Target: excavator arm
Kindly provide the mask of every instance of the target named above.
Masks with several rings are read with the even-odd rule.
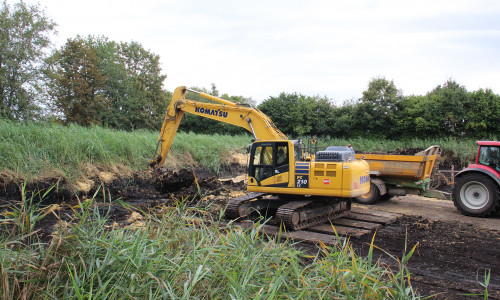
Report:
[[[267,116],[256,108],[248,107],[201,92],[190,90],[183,86],[175,89],[170,103],[167,110],[159,137],[154,159],[151,161],[150,166],[154,169],[160,166],[164,163],[184,113],[189,113],[242,127],[252,133],[256,140],[260,141],[265,140],[287,140],[286,135],[281,132]],[[200,102],[186,99],[185,95],[187,91],[196,93],[203,97],[218,103],[212,103]]]

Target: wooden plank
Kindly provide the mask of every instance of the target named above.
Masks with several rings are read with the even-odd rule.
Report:
[[[300,230],[296,231],[280,231],[280,226],[262,225],[261,228],[262,232],[268,235],[276,237],[280,237],[286,239],[292,239],[295,241],[310,243],[316,243],[321,242],[328,246],[335,246],[341,241],[345,239],[344,237],[337,238],[336,236],[332,235]],[[255,225],[250,222],[241,222],[239,223],[234,223],[234,225],[247,229],[252,227]]]
[[[392,218],[397,218],[402,216],[402,214],[388,212],[377,210],[372,209],[368,208],[363,208],[359,206],[355,205],[354,205],[351,207],[351,211],[356,213],[372,215],[377,216]]]
[[[319,233],[307,231],[296,231],[286,232],[286,236],[296,241],[302,241],[310,243],[316,243],[321,242],[328,246],[333,246],[337,245],[340,241],[344,239],[343,237],[337,237],[333,235]]]
[[[373,230],[381,227],[382,225],[378,223],[375,223],[360,221],[349,219],[342,218],[331,221],[333,222],[331,223],[335,225],[340,225],[365,229]]]
[[[349,227],[338,225],[334,225],[336,231],[338,235],[343,236],[353,236],[358,238],[366,234],[373,232],[370,230],[357,228]],[[330,224],[320,224],[308,228],[308,230],[317,231],[330,234],[335,235],[335,231],[334,230]]]
[[[393,218],[371,215],[358,213],[354,212],[350,212],[350,213],[344,216],[345,218],[363,221],[372,222],[372,223],[387,224],[392,223],[397,218]]]

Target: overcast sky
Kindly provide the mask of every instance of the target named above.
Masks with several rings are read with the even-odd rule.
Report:
[[[160,56],[163,72],[167,74],[165,88],[172,91],[179,85],[209,87],[214,82],[221,93],[251,97],[258,102],[282,92],[325,96],[340,104],[345,100],[360,98],[372,78],[381,77],[391,80],[406,95],[422,95],[451,78],[471,91],[481,88],[489,88],[500,94],[500,0],[463,0],[443,1],[437,0],[345,1],[316,1],[312,0],[288,1],[257,0],[249,1],[141,0],[84,0],[26,0],[27,3],[38,3],[57,24],[58,35],[53,39],[57,46],[63,45],[67,39],[79,35],[103,35],[114,41],[139,42],[143,47]],[[8,0],[11,5],[18,1]]]

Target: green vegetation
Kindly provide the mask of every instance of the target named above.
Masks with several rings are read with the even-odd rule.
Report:
[[[231,162],[229,159],[228,154],[235,151],[240,151],[245,153],[247,147],[251,142],[251,137],[248,135],[243,135],[235,136],[214,134],[212,135],[201,135],[190,132],[191,133],[179,133],[176,137],[173,143],[173,151],[183,154],[184,153],[188,153],[202,166],[212,171],[219,172],[220,168]]]
[[[47,56],[47,51],[51,44],[50,37],[55,31],[56,24],[46,15],[40,5],[31,5],[21,1],[10,7],[5,0],[0,5],[0,118],[23,120],[36,118],[41,115],[44,101],[43,96],[43,74],[45,69],[44,60]]]
[[[261,233],[259,224],[249,231],[228,227],[222,230],[216,226],[217,222],[204,223],[197,217],[204,212],[201,208],[184,206],[164,207],[145,216],[143,220],[125,228],[112,227],[107,217],[99,214],[99,207],[105,205],[91,199],[72,208],[71,219],[66,218],[58,223],[52,239],[46,244],[37,240],[35,232],[27,233],[14,230],[18,222],[3,222],[2,226],[15,234],[0,237],[0,299],[32,298],[59,299],[121,298],[126,299],[311,299],[399,299],[418,298],[409,284],[410,278],[405,265],[415,248],[402,257],[399,269],[393,270],[373,260],[371,254],[366,258],[361,258],[356,255],[348,242],[342,240],[336,248],[322,246],[319,254],[312,256],[298,250],[288,241],[269,240]],[[42,214],[48,211],[38,211]]]
[[[162,88],[166,75],[161,74],[159,56],[147,51],[138,43],[118,43],[110,41],[103,37],[98,38],[90,36],[85,39],[78,37],[74,39],[69,39],[61,49],[56,51],[47,61],[51,68],[46,72],[48,79],[48,93],[56,109],[64,116],[63,121],[68,124],[73,123],[88,126],[95,124],[103,124],[112,128],[130,130],[142,128],[155,129],[161,126],[165,107],[171,95]]]
[[[12,172],[30,180],[48,173],[60,174],[71,181],[82,175],[88,163],[105,169],[119,164],[133,171],[145,170],[154,153],[159,133],[142,130],[131,132],[109,129],[96,126],[88,128],[76,125],[64,126],[53,123],[19,123],[0,119],[0,170]],[[202,166],[211,171],[218,172],[222,166],[229,164],[228,153],[235,151],[243,151],[251,141],[251,137],[247,135],[203,135],[181,132],[176,135],[170,156],[167,160],[167,166],[179,167],[186,166]],[[426,148],[432,145],[440,145],[443,150],[443,156],[458,157],[463,166],[474,159],[478,147],[473,139],[446,138],[440,139],[416,139],[404,141],[358,138],[330,139],[330,145],[352,145],[357,152],[385,152],[405,148]],[[181,161],[180,165],[171,165],[175,161]]]
[[[445,84],[438,86],[430,92],[423,96],[416,95],[406,96],[395,86],[394,82],[383,78],[374,78],[369,82],[368,87],[361,98],[344,102],[342,106],[336,106],[324,97],[314,97],[298,94],[281,93],[278,97],[270,97],[259,105],[259,109],[269,116],[285,134],[325,136],[352,138],[357,137],[368,137],[374,139],[410,140],[415,139],[438,139],[451,137],[462,138],[493,139],[500,134],[500,124],[496,121],[500,116],[500,96],[489,89],[481,89],[470,92],[456,82],[449,79]]]
[[[157,132],[139,131],[129,132],[103,128],[96,126],[88,128],[75,125],[67,126],[50,123],[19,123],[0,119],[0,171],[10,171],[30,179],[45,175],[46,172],[59,173],[71,180],[80,177],[85,169],[85,165],[90,164],[105,168],[118,164],[127,167],[133,171],[145,170],[154,153],[159,133]],[[193,163],[193,159],[209,170],[217,172],[222,165],[230,163],[221,159],[231,151],[242,150],[250,141],[250,137],[245,135],[240,136],[198,135],[191,133],[178,133],[173,144],[171,155],[182,162]],[[191,162],[183,156],[192,156]]]
[[[318,256],[309,256],[295,249],[291,243],[269,240],[261,234],[259,224],[247,232],[227,227],[221,232],[217,221],[205,223],[199,218],[203,208],[183,206],[185,198],[175,207],[164,207],[143,216],[144,221],[133,227],[117,228],[101,213],[100,207],[119,203],[98,203],[92,199],[73,207],[58,223],[52,237],[39,240],[37,229],[47,214],[59,217],[63,214],[58,207],[39,207],[41,192],[28,197],[22,187],[22,198],[18,203],[2,207],[0,214],[0,299],[34,298],[130,298],[138,299],[177,298],[246,299],[277,298],[310,299],[335,298],[357,299],[418,298],[409,284],[411,276],[405,266],[415,247],[402,256],[399,270],[391,270],[372,260],[373,243],[367,258],[358,258],[348,242],[341,242],[335,249],[323,246]],[[64,177],[70,184],[84,175],[89,164],[104,170],[120,165],[132,171],[145,170],[154,152],[164,112],[171,94],[163,88],[164,75],[160,67],[160,58],[137,43],[117,43],[104,37],[73,38],[49,55],[50,35],[55,32],[55,23],[46,16],[39,6],[20,2],[11,7],[4,0],[0,8],[0,173],[9,172],[29,181],[46,175]],[[487,89],[470,92],[452,80],[424,95],[404,96],[390,80],[374,78],[360,99],[348,101],[337,107],[328,98],[285,93],[267,99],[259,106],[283,132],[292,136],[336,136],[331,145],[352,145],[358,151],[385,152],[401,148],[425,148],[436,143],[442,146],[444,156],[458,157],[463,164],[473,159],[476,149],[475,138],[496,139],[500,131],[500,96]],[[167,163],[174,167],[200,165],[216,172],[226,163],[230,152],[243,150],[251,138],[238,128],[197,117],[188,117],[175,139]],[[251,98],[222,94],[222,98],[241,103],[253,103]],[[488,272],[482,285],[487,298]],[[216,86],[212,85],[211,95],[219,95]],[[189,131],[203,132],[211,135],[194,134]],[[213,133],[236,134],[231,136]]]
[[[71,181],[80,177],[88,163],[104,169],[119,165],[123,166],[133,171],[145,170],[154,153],[159,133],[142,130],[131,132],[103,128],[96,126],[88,128],[76,125],[64,126],[53,123],[19,123],[0,119],[0,171],[9,171],[28,179],[31,179],[51,173],[59,174]],[[213,172],[219,172],[220,168],[230,163],[228,157],[230,152],[243,151],[251,141],[251,137],[247,135],[232,136],[228,135],[203,135],[181,132],[176,135],[167,165],[173,167],[202,166]],[[441,145],[444,156],[459,158],[463,166],[474,159],[477,147],[474,139],[445,138],[436,140],[430,139],[416,139],[404,141],[358,138],[348,139],[330,139],[330,145],[352,145],[357,152],[385,152],[405,148],[426,148],[432,145]],[[182,163],[173,165],[177,160]]]

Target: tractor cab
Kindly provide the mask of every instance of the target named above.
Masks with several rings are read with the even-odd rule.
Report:
[[[482,165],[489,167],[499,173],[500,173],[500,142],[478,141],[479,147],[477,158],[477,164]]]

